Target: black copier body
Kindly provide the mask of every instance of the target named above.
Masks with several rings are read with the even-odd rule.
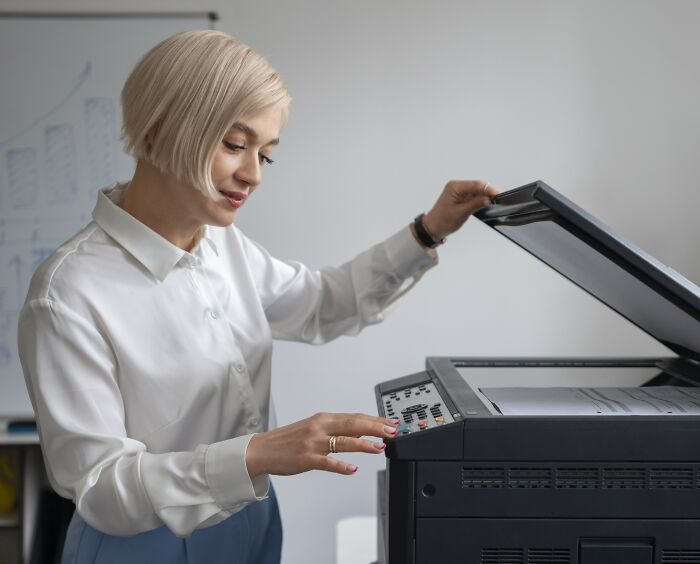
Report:
[[[379,414],[401,419],[399,436],[387,442],[385,470],[378,479],[379,564],[661,564],[700,563],[700,416],[676,404],[666,412],[642,415],[619,413],[509,415],[482,394],[483,387],[516,381],[565,379],[577,386],[677,387],[680,393],[700,386],[700,288],[622,238],[541,181],[498,195],[496,204],[478,212],[476,216],[663,343],[676,354],[667,358],[428,358],[424,371],[378,384],[375,390]],[[615,401],[605,405],[614,412]]]

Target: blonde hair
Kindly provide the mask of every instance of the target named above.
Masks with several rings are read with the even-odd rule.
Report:
[[[212,198],[218,195],[211,178],[211,167],[214,155],[226,133],[234,123],[245,116],[278,104],[282,106],[285,121],[290,97],[282,80],[265,58],[223,32],[206,30],[182,32],[169,37],[151,49],[135,66],[124,85],[121,96],[123,116],[122,136],[125,150],[136,158],[149,162],[161,171],[191,185]]]

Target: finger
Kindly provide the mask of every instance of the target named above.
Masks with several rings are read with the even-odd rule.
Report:
[[[351,437],[368,435],[382,438],[395,436],[397,431],[396,423],[391,423],[388,419],[358,414],[336,414],[336,417],[331,420],[326,427],[328,435],[345,436]]]
[[[468,219],[473,214],[477,211],[485,207],[493,205],[492,199],[485,197],[475,197],[460,205],[458,209],[462,223]]]
[[[360,452],[372,454],[382,453],[386,447],[386,443],[379,441],[374,441],[346,436],[338,436],[336,440],[336,448],[337,452]]]
[[[479,183],[479,187],[478,191],[473,195],[485,197],[490,199],[491,198],[499,193],[499,190],[495,187],[491,185],[488,181],[476,181]]]
[[[495,202],[492,197],[484,194],[473,194],[469,197],[463,201],[459,204],[461,212],[468,214],[489,205],[493,205]]]
[[[500,190],[493,186],[489,185],[485,191],[485,195],[491,198],[499,194]]]
[[[477,195],[482,195],[484,192],[484,186],[488,187],[488,182],[484,180],[452,180],[447,183],[447,191],[461,198],[468,198]]]
[[[499,190],[491,185],[487,180],[456,180],[449,183],[447,183],[452,185],[454,190],[461,196],[467,198],[481,196],[492,197],[499,193]]]
[[[392,425],[398,424],[399,419],[395,417],[393,418],[385,418],[377,416],[373,416],[360,413],[354,414],[346,414],[354,417],[358,417],[365,420],[370,421],[376,422],[376,423]]]
[[[340,474],[345,475],[352,475],[357,471],[358,467],[352,464],[347,463],[341,460],[328,456],[321,456],[315,460],[316,466],[315,464],[316,469]]]
[[[399,421],[398,417],[390,418],[369,415],[362,413],[320,413],[315,416],[318,417],[322,417],[324,421],[331,424],[338,419],[353,419],[359,421],[373,422],[385,425],[398,425]]]
[[[400,423],[398,418],[389,419],[381,417],[368,415],[360,413],[334,413],[328,415],[330,416],[324,427],[330,434],[352,436],[359,436],[371,434],[375,431],[379,433],[374,436],[385,436],[384,427],[395,428]],[[389,434],[392,431],[388,430]]]

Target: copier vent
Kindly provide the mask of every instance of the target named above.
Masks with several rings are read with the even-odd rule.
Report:
[[[520,549],[496,548],[483,548],[481,555],[481,564],[499,564],[503,563],[512,564],[524,564],[524,550]]]
[[[472,489],[609,489],[615,490],[626,489],[645,489],[649,490],[672,489],[693,489],[700,488],[700,466],[695,464],[679,466],[627,465],[622,466],[560,467],[462,467],[461,488]]]
[[[670,549],[662,551],[662,564],[700,564],[700,550],[686,550]]]
[[[569,564],[571,561],[569,549],[537,549],[531,548],[526,551],[523,549],[501,548],[483,548],[481,554],[481,564]]]
[[[528,549],[508,548],[483,548],[481,552],[481,564],[571,564],[571,553],[569,549],[551,548],[553,549],[533,548]],[[700,550],[664,549],[661,555],[661,564],[700,564]]]

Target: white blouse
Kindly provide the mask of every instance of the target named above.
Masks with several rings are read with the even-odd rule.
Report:
[[[19,350],[26,383],[34,409],[50,483],[59,494],[74,501],[83,520],[107,534],[128,536],[165,525],[179,537],[186,537],[195,529],[213,525],[268,494],[268,476],[249,479],[244,452],[253,434],[268,429],[272,338],[321,343],[383,320],[382,311],[438,262],[435,253],[420,248],[407,227],[342,266],[312,271],[300,263],[278,261],[234,227],[205,227],[191,252],[180,250],[119,207],[125,186],[117,184],[100,192],[91,223],[52,254],[35,272],[19,321]]]

